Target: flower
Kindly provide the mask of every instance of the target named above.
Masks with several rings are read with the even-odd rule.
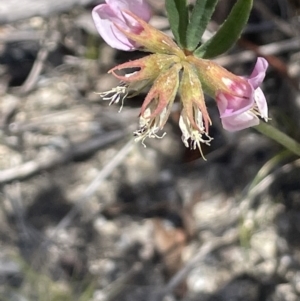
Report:
[[[138,45],[119,30],[116,26],[117,25],[125,30],[135,33],[139,33],[142,29],[141,25],[133,18],[124,12],[125,10],[133,12],[134,14],[147,22],[151,17],[151,9],[145,0],[106,0],[106,4],[101,4],[95,7],[92,12],[92,16],[96,27],[99,33],[105,41],[108,44],[112,47],[120,50],[131,51],[137,49]]]
[[[257,116],[260,116],[267,121],[268,117],[267,103],[263,93],[259,86],[263,81],[268,64],[264,58],[258,58],[255,68],[249,78],[237,76],[212,61],[196,57],[190,52],[180,48],[171,38],[153,27],[140,17],[131,12],[127,8],[119,13],[127,20],[131,20],[137,30],[132,30],[132,26],[125,26],[117,20],[110,19],[110,26],[129,41],[133,47],[138,44],[140,49],[154,53],[139,59],[121,64],[108,71],[121,81],[118,87],[99,94],[105,99],[110,100],[110,104],[121,101],[123,106],[124,99],[135,95],[145,88],[150,87],[149,91],[142,105],[139,118],[139,129],[134,132],[136,139],[142,141],[143,146],[145,138],[162,138],[166,133],[160,134],[170,114],[170,113],[178,91],[180,97],[182,110],[179,118],[179,124],[182,134],[182,140],[185,146],[194,149],[198,148],[201,153],[201,143],[209,145],[212,139],[209,135],[209,127],[212,123],[206,107],[204,93],[209,95],[216,99],[222,124],[226,130],[235,131],[258,124],[259,120]],[[125,0],[119,1],[117,0],[113,3],[124,3]],[[113,1],[107,1],[107,5]]]
[[[183,69],[180,82],[179,93],[181,98],[182,106],[182,110],[179,121],[179,126],[182,132],[182,140],[185,146],[194,149],[198,147],[202,155],[201,149],[200,142],[209,145],[212,138],[208,134],[209,129],[209,125],[211,125],[211,121],[208,113],[206,108],[204,96],[201,83],[194,69],[193,65],[183,61],[182,65]]]
[[[217,104],[220,114],[221,121],[224,129],[231,131],[238,131],[258,124],[259,122],[258,115],[266,121],[268,120],[268,109],[265,97],[262,91],[259,87],[263,80],[269,63],[263,58],[259,57],[252,73],[249,78],[242,77],[235,75],[212,61],[196,58],[193,56],[189,56],[188,61],[193,65],[202,84],[203,89],[205,93],[216,99]]]
[[[258,115],[266,121],[268,120],[268,109],[266,99],[262,91],[259,87],[263,80],[269,63],[263,58],[259,57],[257,60],[256,64],[252,73],[248,79],[244,78],[242,86],[225,78],[222,79],[229,88],[233,91],[235,95],[226,94],[221,92],[217,96],[217,103],[223,127],[225,129],[229,131],[236,131],[260,124],[259,123]]]
[[[142,140],[142,144],[144,142],[145,138],[150,137],[148,138],[159,137],[157,134],[162,129],[166,122],[168,118],[178,89],[179,83],[179,73],[181,69],[181,63],[176,63],[168,69],[160,73],[154,82],[150,90],[145,99],[141,109],[140,129],[134,133],[138,137],[137,140]]]

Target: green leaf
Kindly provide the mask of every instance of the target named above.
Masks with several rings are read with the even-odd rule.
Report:
[[[238,0],[231,11],[228,17],[222,25],[214,36],[194,51],[194,55],[198,57],[205,58],[212,58],[217,56],[225,52],[231,48],[236,42],[239,38],[248,20],[253,3],[253,0]]]
[[[176,41],[181,47],[185,48],[186,46],[186,34],[188,23],[189,16],[188,15],[188,9],[186,0],[166,0],[166,8],[170,26]]]
[[[186,36],[187,44],[187,49],[191,51],[195,50],[198,45],[205,30],[208,24],[215,9],[216,3],[217,5],[218,0],[197,0],[193,9],[191,16],[190,21],[187,28],[187,38]]]

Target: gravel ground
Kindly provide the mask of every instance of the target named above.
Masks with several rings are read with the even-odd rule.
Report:
[[[207,106],[213,121],[212,133],[214,138],[211,146],[203,148],[207,161],[201,159],[198,152],[188,150],[182,145],[178,123],[179,106],[175,106],[165,130],[168,134],[162,139],[146,140],[147,147],[132,142],[132,133],[137,128],[139,110],[145,94],[126,100],[121,113],[117,105],[111,106],[95,92],[105,91],[116,85],[117,81],[105,72],[116,64],[142,56],[140,52],[124,53],[110,48],[97,35],[90,16],[93,1],[86,1],[83,7],[57,8],[54,0],[50,10],[41,16],[27,15],[21,21],[14,16],[9,17],[15,22],[1,21],[0,30],[0,278],[0,300],[25,301],[39,300],[142,301],[300,301],[300,160],[251,128],[237,133],[228,133],[221,128],[217,109],[212,99],[207,99]],[[271,63],[263,86],[270,108],[271,123],[299,141],[300,110],[299,83],[299,20],[297,16],[298,2],[256,0],[249,24],[239,45],[216,61],[237,74],[249,74],[257,55],[265,55]],[[163,2],[150,0],[154,13],[151,24],[169,33]],[[217,10],[210,28],[223,20],[234,1],[222,0]]]

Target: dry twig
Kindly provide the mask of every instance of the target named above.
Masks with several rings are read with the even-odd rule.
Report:
[[[0,171],[0,184],[24,179],[40,172],[68,162],[74,159],[79,158],[85,155],[90,154],[104,147],[109,144],[117,141],[123,138],[126,133],[121,130],[117,130],[107,134],[98,136],[71,146],[59,153],[56,153],[46,158],[34,160],[30,161],[18,166],[8,169]]]
[[[68,226],[78,213],[83,203],[90,198],[95,192],[99,186],[115,169],[119,165],[124,161],[124,159],[129,153],[132,149],[133,145],[133,140],[130,140],[117,154],[113,159],[114,160],[109,161],[107,165],[103,168],[85,190],[81,196],[77,200],[75,205],[68,213],[58,224],[55,229],[52,236],[54,237],[56,232]]]
[[[171,279],[164,289],[162,295],[162,297],[174,291],[179,284],[183,282],[186,277],[196,265],[203,261],[208,254],[222,247],[230,245],[234,243],[239,239],[239,235],[237,230],[231,230],[222,237],[216,238],[205,243],[200,249],[197,254],[178,271]]]

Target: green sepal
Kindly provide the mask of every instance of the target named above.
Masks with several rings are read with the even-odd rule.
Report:
[[[191,14],[190,21],[187,28],[186,39],[187,49],[190,51],[194,51],[199,44],[202,36],[209,22],[217,4],[219,0],[197,0]]]
[[[186,33],[189,20],[188,9],[186,0],[166,0],[166,9],[170,25],[170,27],[173,33],[174,37],[176,41],[182,48],[186,48]]]
[[[231,11],[228,17],[222,25],[214,36],[194,51],[194,55],[201,58],[212,58],[217,56],[225,52],[231,48],[236,42],[239,38],[249,18],[250,13],[253,4],[253,0],[238,0]]]

